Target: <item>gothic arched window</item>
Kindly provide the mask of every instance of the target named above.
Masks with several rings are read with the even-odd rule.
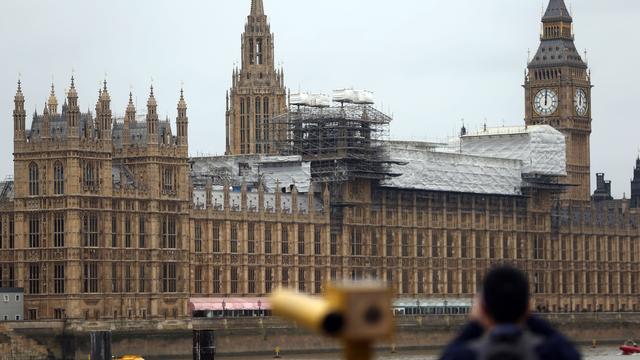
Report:
[[[61,162],[57,161],[54,165],[54,194],[56,195],[60,195],[64,194],[64,170],[63,166]]]
[[[263,52],[262,39],[258,39],[256,42],[256,62],[259,66],[260,65],[263,63]]]
[[[263,99],[263,138],[266,144],[269,140],[270,139],[269,132],[269,110],[270,108],[269,97],[265,96]]]
[[[96,171],[96,167],[94,163],[90,161],[88,161],[84,163],[83,170],[83,186],[90,189],[95,187],[97,186]]]
[[[249,41],[249,56],[250,64],[254,64],[254,42],[251,38]]]
[[[255,136],[256,148],[256,152],[260,152],[261,142],[261,118],[262,114],[261,109],[261,99],[259,96],[255,98]]]
[[[39,194],[39,170],[37,164],[33,163],[31,163],[29,167],[29,195],[34,196],[40,195]]]

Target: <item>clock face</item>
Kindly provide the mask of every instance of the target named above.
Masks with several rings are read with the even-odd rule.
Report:
[[[542,116],[548,116],[554,114],[558,107],[558,97],[557,93],[553,90],[549,89],[541,89],[535,97],[534,104],[535,111]]]
[[[588,103],[586,93],[583,89],[578,89],[576,92],[574,100],[575,104],[576,113],[580,116],[585,116],[588,110]]]

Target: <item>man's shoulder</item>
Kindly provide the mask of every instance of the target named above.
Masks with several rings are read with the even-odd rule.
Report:
[[[528,322],[528,328],[534,333],[543,337],[543,341],[538,348],[538,353],[542,359],[575,360],[581,359],[581,355],[570,340],[566,338],[563,334],[556,330],[546,321],[538,317],[532,317]]]
[[[558,332],[546,337],[538,349],[538,353],[542,359],[574,360],[578,360],[581,359],[581,355],[575,347],[565,336]]]

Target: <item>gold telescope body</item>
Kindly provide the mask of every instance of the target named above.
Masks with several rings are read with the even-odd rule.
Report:
[[[323,297],[312,297],[293,291],[281,289],[274,292],[270,298],[271,307],[274,314],[296,322],[307,328],[341,340],[345,346],[345,358],[349,360],[363,360],[370,359],[372,355],[371,349],[373,342],[388,339],[393,335],[394,323],[391,309],[392,303],[392,295],[390,290],[374,282],[346,282],[338,285],[329,285]]]

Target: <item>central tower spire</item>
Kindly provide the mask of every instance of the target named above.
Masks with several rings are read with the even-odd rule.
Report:
[[[265,14],[262,0],[252,0],[250,13],[245,24],[245,30],[242,36],[241,69],[233,69],[232,86],[229,95],[226,116],[226,154],[230,155],[247,154],[269,154],[274,151],[272,145],[275,136],[275,132],[271,123],[273,117],[286,111],[286,90],[284,86],[284,76],[282,71],[275,68],[273,35]]]
[[[252,0],[251,7],[251,16],[260,16],[264,15],[264,10],[263,1],[261,0]]]

